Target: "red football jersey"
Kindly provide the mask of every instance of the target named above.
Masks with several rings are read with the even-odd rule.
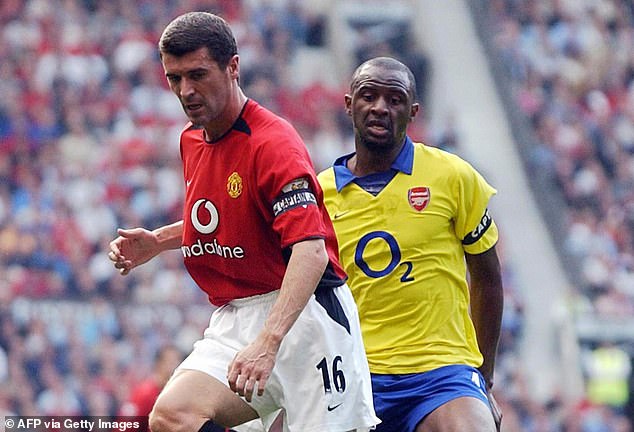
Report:
[[[130,403],[135,409],[134,413],[127,413],[127,415],[136,416],[149,416],[155,402],[159,395],[162,388],[153,378],[149,378],[136,386],[133,390],[130,397]]]
[[[202,129],[189,125],[181,134],[181,152],[186,190],[183,216],[184,226],[182,249],[185,265],[194,280],[208,295],[212,304],[220,306],[234,299],[266,293],[280,288],[290,253],[290,246],[303,240],[320,237],[325,240],[330,262],[320,284],[324,286],[340,286],[347,278],[339,263],[336,237],[323,202],[323,195],[306,148],[297,132],[289,123],[253,101],[249,99],[230,131],[213,143],[205,142]]]

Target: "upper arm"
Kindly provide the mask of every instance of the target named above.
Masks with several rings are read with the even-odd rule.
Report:
[[[499,260],[495,246],[493,246],[484,252],[479,254],[473,254],[465,253],[465,257],[470,276],[472,281],[487,282],[501,281],[501,273]]]

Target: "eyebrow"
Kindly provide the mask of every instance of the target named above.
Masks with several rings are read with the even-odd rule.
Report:
[[[409,89],[399,85],[388,83],[362,82],[364,83],[358,83],[353,89],[353,91],[356,87],[356,91],[361,91],[366,89],[371,90],[381,89],[382,88],[387,90],[387,91],[409,95],[410,93]]]
[[[167,77],[175,77],[184,75],[189,74],[200,73],[205,72],[209,69],[206,68],[198,67],[196,68],[187,70],[182,73],[170,72],[166,72],[165,75]]]

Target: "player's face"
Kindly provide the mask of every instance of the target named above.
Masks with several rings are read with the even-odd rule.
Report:
[[[352,94],[345,97],[346,108],[352,119],[357,143],[371,150],[382,150],[387,151],[401,145],[405,137],[408,124],[417,113],[418,105],[412,103],[409,78],[405,72],[389,70],[374,66],[367,66],[361,72],[352,89]]]
[[[222,117],[230,98],[233,83],[238,71],[238,61],[235,55],[226,69],[220,69],[218,65],[210,56],[206,48],[201,48],[180,57],[163,53],[162,62],[166,77],[170,88],[178,98],[187,116],[194,125],[205,127],[217,121],[223,121]]]

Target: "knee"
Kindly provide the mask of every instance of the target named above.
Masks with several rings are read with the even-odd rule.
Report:
[[[187,413],[165,404],[156,404],[149,416],[149,428],[151,432],[197,432],[196,426],[192,421],[193,416],[187,415]]]

